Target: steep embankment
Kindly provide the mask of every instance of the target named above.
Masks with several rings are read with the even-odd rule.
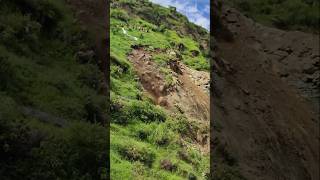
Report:
[[[178,114],[183,114],[190,120],[194,121],[205,128],[202,132],[192,132],[197,134],[197,136],[193,138],[197,145],[202,151],[207,153],[209,152],[208,143],[209,111],[209,91],[205,85],[209,83],[209,72],[192,70],[185,65],[178,59],[173,60],[168,63],[168,69],[173,76],[173,81],[175,82],[169,85],[166,83],[165,74],[159,70],[158,65],[152,61],[152,57],[162,52],[158,50],[151,52],[146,51],[143,47],[138,47],[129,54],[128,60],[133,63],[135,70],[138,75],[140,83],[142,84],[143,90],[146,94],[151,95],[152,99],[154,103],[163,107],[168,113],[173,115]],[[201,83],[200,78],[203,84],[195,84],[197,83]],[[194,76],[198,76],[198,78],[194,78]]]
[[[316,88],[319,71],[319,36],[300,32],[287,32],[265,27],[250,20],[234,9],[226,7],[221,3],[215,3],[214,8],[218,12],[215,18],[216,24],[214,35],[216,40],[215,45],[215,60],[213,64],[214,73],[212,77],[213,81],[213,119],[216,125],[212,134],[219,143],[224,145],[228,151],[237,159],[241,174],[248,179],[286,179],[290,180],[319,179],[319,126],[318,113],[319,93]],[[213,142],[213,150],[217,148]]]
[[[205,85],[209,83],[209,73],[204,71],[196,71],[189,68],[181,62],[181,59],[175,59],[168,62],[167,66],[173,77],[172,83],[168,85],[165,78],[165,74],[159,70],[159,68],[156,63],[152,61],[152,57],[163,52],[157,50],[154,52],[149,52],[139,47],[133,50],[129,55],[128,59],[132,62],[137,73],[144,90],[151,95],[155,103],[173,112],[176,107],[190,118],[198,119],[204,121],[208,121],[209,117],[209,95],[207,87]],[[197,78],[193,76],[199,76]]]
[[[94,35],[102,37],[104,33],[98,34],[106,28],[100,27],[94,30],[84,24],[80,24],[81,19],[73,14],[86,14],[88,19],[96,19],[100,23],[104,23],[100,16],[92,18],[93,9],[97,10],[97,5],[88,0],[78,0],[77,4],[83,4],[72,11],[64,0],[19,0],[15,1],[0,1],[0,148],[0,179],[106,179],[107,145],[106,129],[100,124],[104,124],[107,106],[105,88],[106,83],[101,62],[102,49],[97,49]],[[91,4],[91,10],[87,9],[85,4]]]
[[[111,2],[111,102],[111,117],[111,179],[167,179],[204,178],[208,176],[209,158],[209,135],[209,95],[208,91],[209,75],[208,71],[209,67],[205,46],[207,43],[200,37],[198,42],[194,39],[201,32],[208,36],[206,31],[188,22],[186,18],[174,10],[162,7],[146,1],[128,1],[119,0]]]

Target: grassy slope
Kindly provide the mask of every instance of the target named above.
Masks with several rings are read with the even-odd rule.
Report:
[[[185,63],[191,67],[198,69],[208,70],[209,66],[204,54],[199,49],[199,43],[187,36],[180,36],[171,28],[155,25],[153,21],[147,18],[143,18],[135,12],[139,6],[139,11],[143,12],[143,8],[151,8],[154,13],[160,11],[166,15],[168,20],[172,14],[169,9],[164,8],[141,1],[137,2],[129,8],[124,8],[130,5],[134,1],[128,1],[118,0],[112,2],[111,19],[111,55],[112,59],[111,70],[111,89],[112,111],[111,138],[111,175],[112,179],[183,179],[194,176],[203,178],[209,165],[209,157],[203,155],[191,145],[191,140],[186,139],[182,140],[181,135],[188,134],[188,128],[192,125],[181,115],[177,115],[173,117],[165,113],[161,107],[155,105],[146,97],[142,93],[142,88],[134,77],[136,76],[130,63],[127,59],[127,55],[131,50],[131,45],[147,45],[150,49],[159,48],[163,49],[166,48],[174,49],[174,45],[181,43],[185,45],[187,50],[181,54]],[[166,68],[165,62],[169,57],[164,53],[153,59],[158,63],[159,67]],[[172,164],[173,170],[168,172],[160,167],[163,160],[170,160]],[[122,32],[122,27],[126,29],[130,35],[138,37],[138,42],[126,36]],[[197,59],[191,56],[191,50],[196,50],[202,53]],[[184,152],[187,154],[188,160],[179,158],[179,153]],[[185,147],[181,147],[181,140],[190,145]],[[138,27],[144,27],[145,32],[139,31]],[[183,24],[187,22],[182,20]]]
[[[259,22],[270,26],[274,26],[281,29],[292,30],[299,30],[315,32],[319,32],[319,23],[320,19],[319,6],[320,5],[318,0],[255,0],[229,0],[228,2],[232,3],[236,7],[238,8],[245,14]]]
[[[76,56],[77,52],[89,49],[92,44],[85,32],[75,23],[72,13],[68,10],[63,0],[16,0],[14,1],[0,1],[0,125],[0,138],[1,154],[0,175],[3,179],[99,179],[105,168],[106,155],[105,150],[107,146],[105,136],[106,130],[98,124],[99,118],[95,118],[103,114],[106,98],[98,94],[102,76],[93,58],[85,58],[81,60]],[[68,126],[64,128],[59,128],[50,123],[50,119],[54,119],[60,117]],[[28,107],[37,112],[26,114],[22,112],[21,107]],[[46,117],[39,118],[39,113],[44,113]],[[48,119],[49,123],[43,123],[38,120],[44,121]]]

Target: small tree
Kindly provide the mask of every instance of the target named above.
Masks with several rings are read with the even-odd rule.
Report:
[[[172,12],[176,12],[176,7],[170,6],[169,7],[170,11]]]

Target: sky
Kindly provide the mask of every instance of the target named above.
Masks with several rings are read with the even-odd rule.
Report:
[[[210,0],[150,0],[153,2],[161,5],[166,7],[171,6],[176,7],[178,12],[179,12],[187,16],[189,20],[190,21],[207,29],[208,31],[210,28]]]

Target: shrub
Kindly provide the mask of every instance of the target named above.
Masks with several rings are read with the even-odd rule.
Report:
[[[181,115],[182,116],[178,116],[173,119],[172,119],[169,121],[168,122],[169,125],[172,130],[179,133],[181,137],[186,138],[184,139],[189,140],[191,141],[195,140],[197,131],[198,131],[200,127],[199,126],[196,122],[192,121],[189,121],[186,117]]]
[[[33,150],[32,153],[35,161],[29,165],[35,170],[29,174],[31,174],[32,179],[54,179],[57,177],[64,179],[99,179],[101,174],[106,167],[107,157],[107,137],[105,134],[106,129],[97,125],[95,125],[84,123],[74,123],[59,136],[54,136],[50,137],[41,143],[40,147]]]
[[[78,76],[77,80],[82,84],[93,89],[99,90],[100,88],[100,84],[103,78],[102,76],[103,76],[101,72],[99,70],[95,65],[87,64],[79,67],[80,71],[78,74]]]
[[[130,18],[126,11],[118,9],[114,9],[112,10],[111,11],[111,17],[114,18],[118,19],[125,22],[128,22],[129,18]]]
[[[30,129],[25,122],[25,120],[20,112],[18,111],[19,107],[13,99],[9,97],[4,93],[0,91],[0,148],[0,157],[2,160],[0,163],[0,176],[4,179],[19,179],[20,175],[20,172],[25,170],[24,169],[28,166],[24,166],[24,161],[28,159],[30,151],[32,147],[32,142],[30,141],[31,133]]]
[[[65,10],[63,6],[62,1],[58,0],[49,0],[43,1],[45,0],[14,0],[16,1],[12,1],[21,11],[24,14],[30,14],[32,18],[33,19],[34,19],[42,25],[42,29],[44,33],[45,32],[49,33],[53,31],[64,17],[64,12]]]
[[[35,50],[39,45],[39,41],[38,43],[39,38],[41,25],[37,22],[32,20],[30,16],[24,16],[20,14],[16,13],[18,14],[8,14],[0,17],[0,41],[8,47],[23,53],[27,53],[29,48],[30,49]],[[27,45],[27,47],[24,46]]]
[[[135,134],[136,137],[141,140],[146,141],[147,141],[149,137],[152,133],[154,129],[158,124],[151,123],[149,124],[139,123],[139,125],[138,125],[134,128]]]
[[[114,107],[118,107],[119,108],[114,108],[112,112],[112,121],[116,123],[122,124],[126,124],[134,122],[139,121],[147,123],[154,122],[163,122],[167,119],[166,115],[159,107],[155,106],[149,102],[146,102],[137,100],[133,100],[127,103],[122,103],[118,101],[112,101],[114,102],[112,106]]]
[[[141,101],[132,101],[128,107],[129,116],[133,119],[139,120],[143,122],[164,122],[166,119],[166,115],[159,107],[155,106],[150,103]]]
[[[177,140],[176,134],[172,132],[173,131],[169,129],[166,124],[162,123],[164,124],[159,124],[151,133],[149,139],[149,141],[154,143],[159,146],[162,146],[175,145],[175,141]]]
[[[164,25],[160,25],[157,29],[157,31],[162,33],[166,31],[167,27]]]
[[[138,161],[149,167],[151,167],[155,159],[155,154],[152,149],[148,148],[144,146],[139,146],[139,144],[135,144],[131,142],[127,142],[129,143],[124,144],[119,147],[119,152],[121,155],[121,156],[130,161]]]

